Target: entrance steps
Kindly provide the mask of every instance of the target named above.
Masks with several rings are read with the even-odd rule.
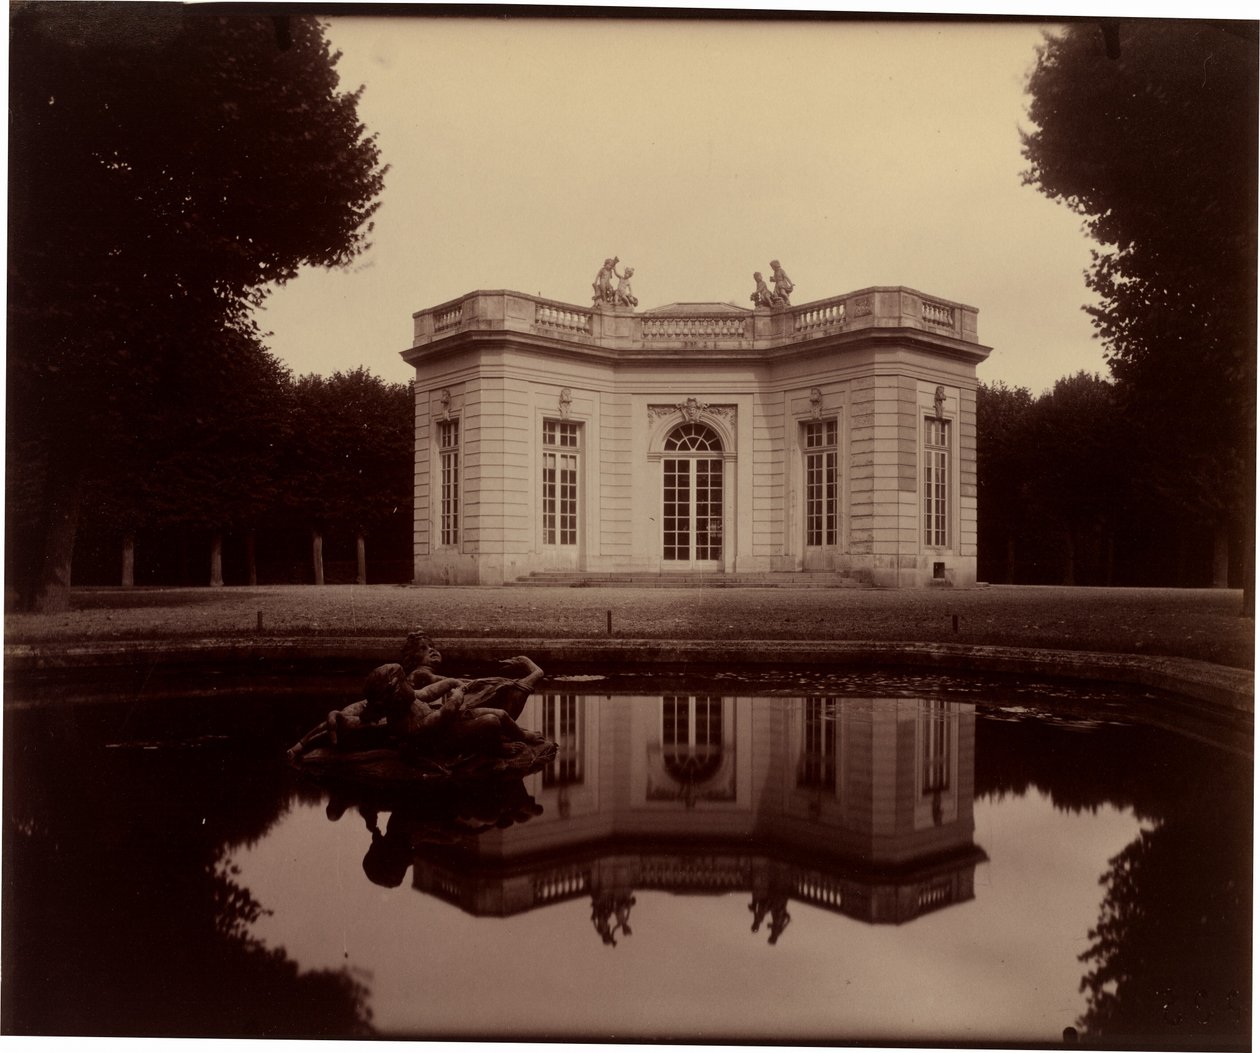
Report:
[[[523,586],[672,588],[872,588],[869,584],[835,572],[747,572],[737,573],[649,571],[625,572],[537,571],[505,584]]]

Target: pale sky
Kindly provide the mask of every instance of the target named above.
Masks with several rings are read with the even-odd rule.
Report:
[[[406,381],[413,375],[398,356],[410,343],[412,313],[477,289],[511,289],[587,306],[594,274],[607,255],[635,268],[634,289],[642,309],[683,301],[749,302],[754,273],[778,258],[795,283],[794,305],[876,285],[902,285],[979,308],[979,339],[994,350],[978,375],[1039,392],[1080,369],[1107,374],[1103,354],[1083,309],[1090,246],[1078,217],[1021,183],[1020,127],[1027,125],[1024,87],[1043,28],[1032,23],[679,21],[388,17],[331,18],[343,88],[366,87],[359,111],[390,165],[371,249],[347,271],[309,271],[272,295],[260,319],[272,350],[296,373],[329,373],[362,365],[389,381]]]

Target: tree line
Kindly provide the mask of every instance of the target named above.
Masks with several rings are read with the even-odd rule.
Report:
[[[1183,488],[1166,489],[1146,444],[1145,428],[1135,427],[1125,411],[1121,384],[1083,371],[1055,382],[1054,387],[1035,398],[1027,388],[982,382],[977,392],[978,490],[978,577],[993,583],[1088,585],[1179,586],[1242,585],[1246,567],[1248,521],[1245,508],[1220,516],[1209,513],[1219,498],[1211,475],[1203,476],[1200,496]]]
[[[217,360],[183,396],[165,401],[159,412],[136,421],[84,489],[72,576],[76,584],[169,584],[202,585],[325,582],[327,556],[330,581],[410,581],[411,573],[413,406],[409,385],[385,382],[362,367],[326,376],[292,376],[268,350],[241,340],[232,355]],[[38,568],[41,493],[50,462],[34,443],[18,442],[9,447],[8,580],[32,583]]]

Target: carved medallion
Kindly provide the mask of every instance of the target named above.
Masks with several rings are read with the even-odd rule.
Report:
[[[676,404],[676,409],[682,414],[685,421],[692,422],[699,420],[701,414],[709,408],[707,404],[699,402],[696,398],[690,397],[683,403]]]
[[[736,418],[737,406],[732,404],[726,405],[712,405],[704,403],[693,397],[689,397],[686,401],[670,405],[658,404],[651,404],[647,406],[649,427],[663,417],[679,415],[684,422],[695,422],[706,416],[724,421],[733,429]]]

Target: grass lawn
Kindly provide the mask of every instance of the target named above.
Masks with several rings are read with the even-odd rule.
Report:
[[[1254,620],[1243,614],[1242,594],[1238,590],[1120,589],[1014,586],[989,586],[969,590],[793,589],[778,588],[464,587],[357,586],[75,590],[71,611],[53,615],[6,613],[5,641],[36,644],[256,636],[260,618],[266,636],[402,636],[410,627],[423,626],[436,638],[600,639],[610,634],[619,639],[691,640],[828,640],[932,642],[1014,646],[1184,657],[1249,669],[1254,667]]]

